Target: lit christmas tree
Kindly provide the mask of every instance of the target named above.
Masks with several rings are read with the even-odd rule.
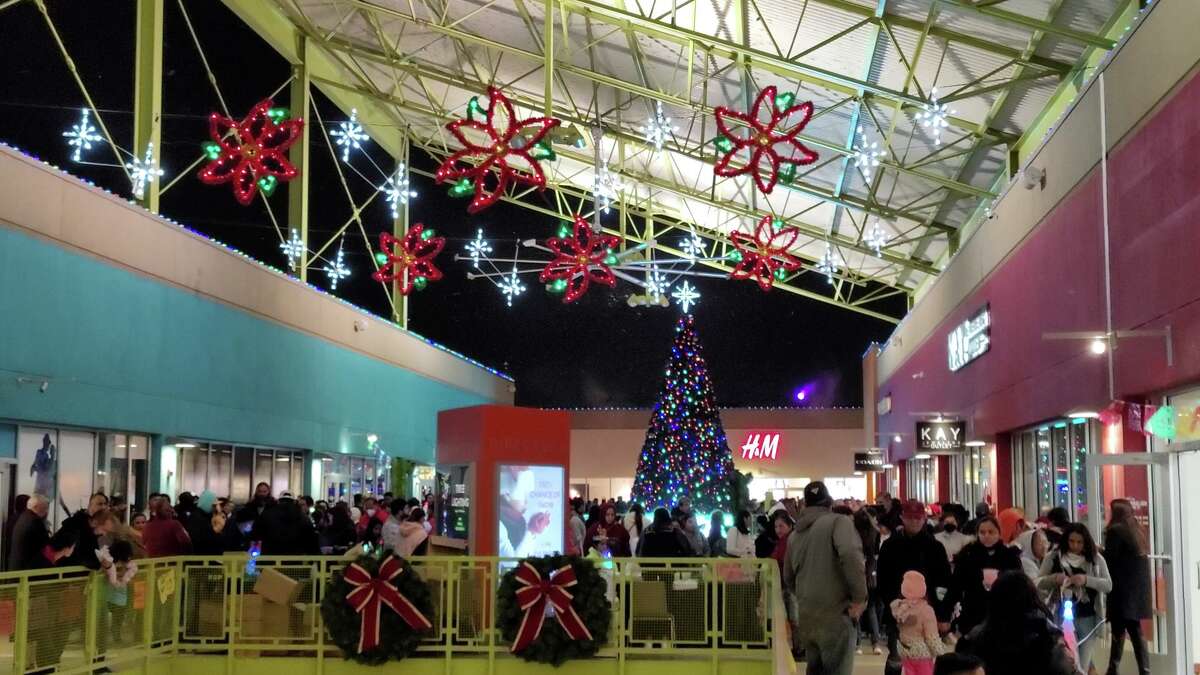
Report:
[[[731,480],[734,475],[733,460],[720,419],[711,383],[691,315],[684,315],[677,325],[675,339],[665,373],[664,387],[654,408],[638,465],[631,498],[649,510],[660,506],[670,508],[684,497],[691,498],[693,513],[708,513],[719,508],[728,513],[731,507]]]

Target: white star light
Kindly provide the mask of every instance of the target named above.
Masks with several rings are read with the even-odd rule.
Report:
[[[678,128],[672,124],[672,120],[664,114],[661,102],[656,102],[656,107],[654,115],[647,119],[647,123],[639,128],[648,144],[653,145],[656,151],[661,151],[665,143]]]
[[[865,238],[865,242],[874,252],[876,256],[880,256],[883,248],[888,243],[888,236],[881,226],[878,218],[876,218],[873,223]]]
[[[670,284],[658,269],[654,269],[650,271],[645,287],[648,295],[651,299],[656,301],[660,298],[668,293],[670,289]]]
[[[132,192],[135,198],[140,199],[144,198],[146,185],[164,175],[163,169],[155,167],[153,159],[153,143],[148,143],[144,160],[139,160],[135,155],[125,166],[129,170],[132,187]]]
[[[280,243],[280,248],[287,258],[290,271],[296,271],[296,262],[303,254],[306,248],[304,241],[300,237],[297,229],[293,228],[291,231],[291,236],[290,240]]]
[[[488,242],[483,238],[483,229],[478,229],[476,238],[467,244],[466,249],[471,259],[474,266],[478,269],[480,259],[492,253],[492,248]]]
[[[93,142],[100,142],[103,138],[96,133],[96,129],[90,122],[90,110],[83,107],[79,123],[72,126],[71,130],[61,134],[70,140],[67,141],[68,146],[74,148],[71,158],[73,162],[80,162],[83,150],[90,150]]]
[[[857,128],[858,141],[854,147],[852,159],[861,172],[866,182],[870,183],[873,169],[879,166],[884,153],[880,148],[877,141],[872,141],[868,144],[864,128],[860,124]]]
[[[350,269],[344,263],[344,258],[342,244],[340,243],[333,265],[326,264],[324,270],[329,280],[330,286],[330,290],[336,290],[339,280],[350,276]]]
[[[612,203],[618,200],[624,188],[616,174],[608,169],[607,161],[602,161],[594,180],[593,196],[597,205],[604,214],[609,213]]]
[[[338,128],[329,134],[336,138],[335,144],[342,148],[342,161],[348,162],[351,151],[361,149],[361,142],[369,140],[369,136],[364,132],[363,127],[357,122],[357,110],[352,108],[350,119],[339,123]]]
[[[939,104],[936,87],[930,91],[930,99],[916,116],[917,121],[924,127],[932,138],[936,146],[941,144],[942,131],[949,127],[948,117],[956,113],[956,110],[950,109],[948,104]]]
[[[687,258],[693,260],[706,255],[705,244],[703,240],[693,231],[689,236],[681,240],[680,248]]]
[[[523,293],[526,289],[525,285],[520,281],[515,268],[514,270],[498,284],[498,287],[506,299],[506,303],[508,307],[512,307],[514,297]]]
[[[389,177],[385,186],[381,190],[386,194],[386,201],[390,206],[393,220],[400,218],[400,206],[409,204],[410,200],[416,197],[417,193],[411,189],[410,181],[405,164],[400,162],[397,167],[395,174]]]
[[[701,296],[697,289],[691,285],[688,281],[684,281],[672,294],[672,296],[685,314],[689,312],[692,305],[697,304]]]
[[[834,275],[838,273],[839,269],[831,245],[827,243],[825,251],[817,265],[816,270],[825,275],[828,283],[832,284],[834,280]]]

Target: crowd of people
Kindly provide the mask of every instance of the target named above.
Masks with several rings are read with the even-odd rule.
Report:
[[[885,493],[872,506],[856,500],[833,501],[823,482],[807,485],[802,501],[787,499],[771,504],[756,504],[735,514],[728,528],[723,512],[712,513],[703,534],[688,498],[671,508],[657,508],[648,516],[639,505],[621,500],[572,500],[568,508],[567,553],[619,557],[692,557],[774,558],[781,572],[795,654],[807,662],[808,673],[850,674],[856,652],[887,653],[885,675],[981,674],[1004,675],[1095,673],[1099,626],[1107,620],[1113,632],[1107,675],[1116,675],[1129,638],[1140,673],[1150,672],[1141,621],[1152,616],[1147,538],[1128,500],[1113,500],[1100,544],[1084,524],[1071,522],[1066,509],[1056,508],[1032,522],[1016,507],[995,514],[987,503],[977,505],[973,514],[958,504],[929,505],[913,500],[902,502]]]

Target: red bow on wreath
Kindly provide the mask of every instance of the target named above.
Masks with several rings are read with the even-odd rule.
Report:
[[[559,623],[571,638],[577,640],[592,640],[592,635],[572,605],[573,595],[566,590],[578,583],[573,568],[568,564],[552,572],[549,579],[543,579],[535,567],[526,561],[516,571],[516,578],[520,585],[515,594],[519,605],[525,612],[511,651],[517,653],[524,650],[538,638],[545,618],[547,602],[551,606]]]
[[[352,563],[346,569],[342,577],[354,588],[347,595],[347,603],[362,615],[361,629],[358,649],[361,654],[378,646],[380,637],[381,604],[386,604],[393,610],[414,630],[427,630],[433,627],[430,621],[406,598],[391,583],[403,570],[400,559],[390,555],[379,567],[378,576],[373,577],[360,565]]]

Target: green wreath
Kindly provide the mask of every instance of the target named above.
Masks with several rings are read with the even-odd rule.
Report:
[[[590,560],[572,556],[558,555],[524,559],[521,563],[530,563],[543,579],[550,579],[551,572],[569,564],[575,572],[577,583],[568,590],[572,596],[571,604],[592,636],[592,640],[576,640],[570,637],[555,618],[546,617],[538,637],[519,654],[526,661],[548,663],[557,667],[571,659],[593,657],[606,640],[612,616],[610,604],[606,596],[607,582]],[[516,592],[521,586],[514,569],[505,574],[499,586],[497,602],[497,620],[503,639],[510,643],[514,642],[525,614],[516,598]]]
[[[380,665],[389,660],[406,658],[417,650],[424,633],[414,629],[394,611],[385,605],[380,609],[379,646],[362,652],[358,651],[361,634],[362,617],[347,600],[347,596],[355,587],[346,579],[344,570],[333,574],[333,578],[327,589],[321,605],[322,618],[331,639],[342,651],[345,658],[369,665]],[[401,573],[391,580],[392,585],[427,619],[434,622],[435,614],[429,588],[409,563],[396,555],[402,569]],[[354,561],[372,577],[377,576],[380,566],[392,555],[389,551],[384,556],[362,555]]]

